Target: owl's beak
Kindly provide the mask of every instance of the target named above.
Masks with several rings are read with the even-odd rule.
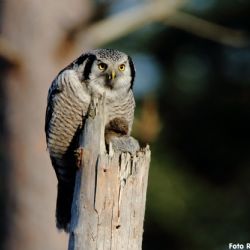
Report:
[[[112,74],[108,74],[108,80],[114,80],[116,76],[116,73],[113,69],[111,73]]]

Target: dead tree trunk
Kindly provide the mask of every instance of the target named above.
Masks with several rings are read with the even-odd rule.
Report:
[[[103,99],[96,102],[92,102],[90,115],[87,119],[80,143],[83,148],[82,168],[77,172],[74,199],[72,207],[72,216],[69,245],[69,250],[118,249],[124,249],[133,250],[141,249],[147,185],[150,156],[150,151],[148,146],[138,152],[134,156],[127,153],[117,153],[110,149],[108,154],[105,149],[104,138],[105,105]]]

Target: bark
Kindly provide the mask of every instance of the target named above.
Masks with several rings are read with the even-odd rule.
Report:
[[[104,136],[105,107],[103,99],[98,101],[94,101],[91,110],[92,115],[88,117],[80,142],[83,149],[82,168],[77,172],[74,199],[72,207],[72,216],[69,245],[69,250],[122,249],[135,250],[141,249],[145,208],[147,184],[150,158],[150,151],[148,146],[135,154],[114,152],[111,147],[108,154],[105,149]]]

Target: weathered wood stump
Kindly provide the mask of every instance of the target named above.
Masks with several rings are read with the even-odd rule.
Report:
[[[111,144],[108,153],[106,151],[104,137],[105,111],[104,98],[93,99],[88,117],[80,139],[80,146],[83,147],[82,168],[77,172],[74,198],[72,206],[72,215],[69,244],[69,250],[117,249],[118,250],[122,249],[135,250],[141,249],[145,208],[147,184],[150,159],[150,151],[148,146],[140,150],[135,154],[114,152]]]

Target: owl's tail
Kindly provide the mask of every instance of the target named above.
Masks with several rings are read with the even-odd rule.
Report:
[[[56,224],[58,229],[60,229],[64,230],[68,233],[71,216],[71,207],[73,198],[74,188],[74,182],[67,182],[59,181],[58,184],[58,190],[56,208]]]

